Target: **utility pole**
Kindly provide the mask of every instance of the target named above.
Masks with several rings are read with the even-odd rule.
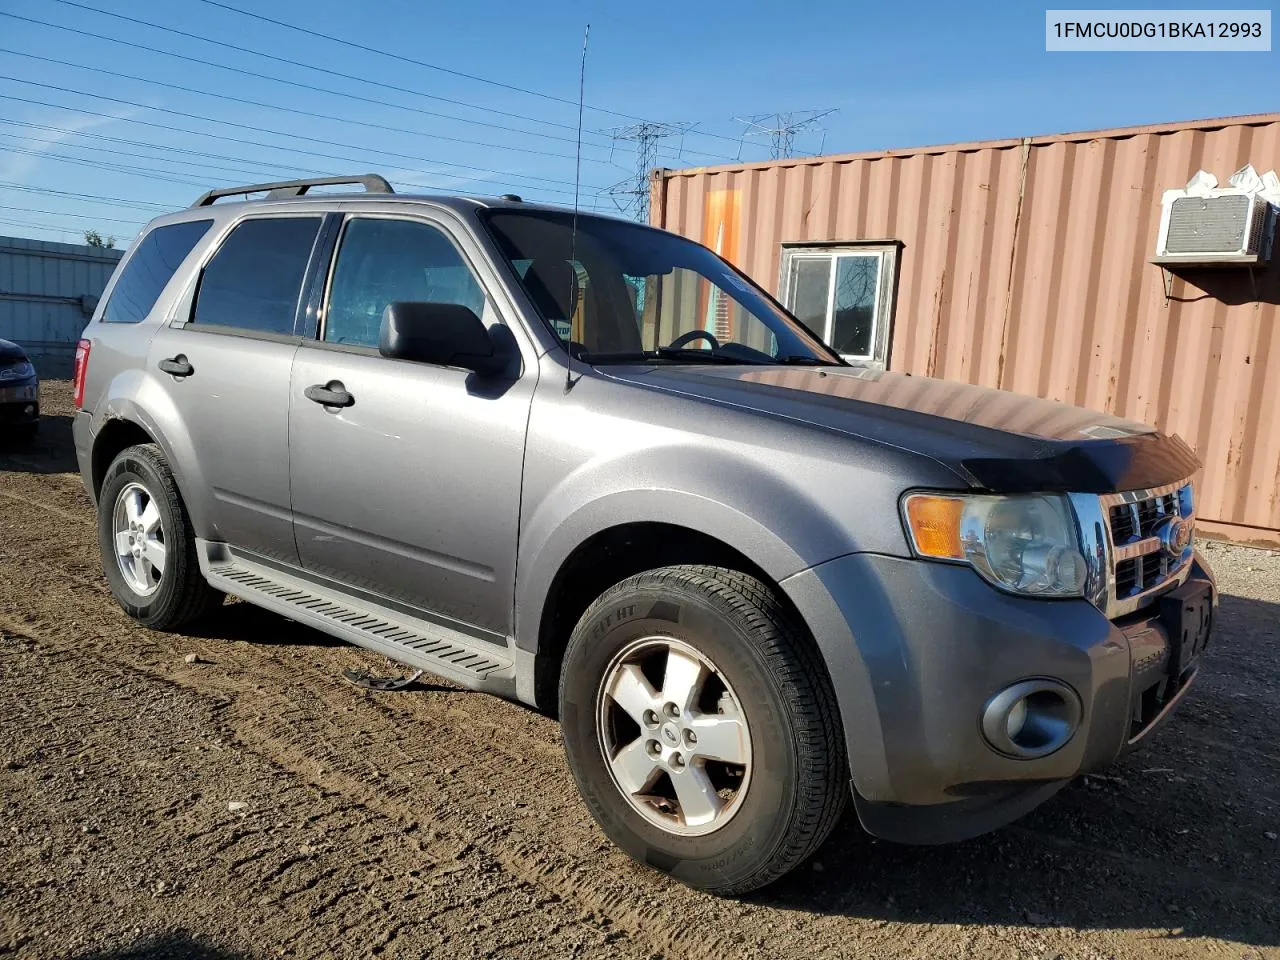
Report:
[[[621,143],[635,143],[635,167],[632,175],[608,188],[606,192],[611,196],[619,210],[642,222],[648,222],[650,189],[650,171],[658,165],[658,148],[661,141],[676,137],[681,138],[694,127],[693,123],[660,123],[644,121],[606,131],[611,135],[615,146]]]
[[[744,136],[766,136],[770,139],[772,159],[780,159],[794,156],[794,143],[796,134],[812,130],[822,131],[822,139],[817,152],[820,153],[825,142],[825,130],[818,121],[834,113],[836,109],[825,109],[766,114],[735,118],[745,125]]]

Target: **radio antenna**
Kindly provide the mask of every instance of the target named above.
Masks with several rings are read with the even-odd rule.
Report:
[[[579,282],[576,265],[576,236],[579,208],[580,173],[585,77],[585,68],[589,37],[589,22],[585,28],[580,66],[576,155],[575,162],[574,204],[571,233],[571,243],[569,264],[572,287],[567,302],[574,306],[570,313],[576,312]],[[566,393],[572,388],[573,330],[573,315],[567,318],[570,326],[565,388]]]

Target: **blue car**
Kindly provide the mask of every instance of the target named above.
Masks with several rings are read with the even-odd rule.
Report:
[[[39,418],[39,380],[35,370],[22,347],[8,340],[0,339],[0,441],[30,442],[38,430]]]

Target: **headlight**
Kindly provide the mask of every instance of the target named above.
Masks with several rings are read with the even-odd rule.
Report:
[[[995,586],[1015,594],[1045,597],[1073,597],[1083,595],[1086,578],[1086,562],[1080,551],[1074,515],[1066,498],[1055,495],[1016,496],[911,494],[904,499],[905,524],[915,553],[924,558],[968,563]]]
[[[27,361],[21,361],[10,366],[0,367],[0,381],[27,379],[35,375],[35,371],[33,365]]]

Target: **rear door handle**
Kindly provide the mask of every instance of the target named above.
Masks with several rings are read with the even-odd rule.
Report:
[[[187,377],[193,375],[194,369],[183,353],[172,358],[162,359],[158,364],[159,369],[164,372],[177,377]]]
[[[354,396],[348,392],[340,381],[331,381],[326,384],[311,385],[304,390],[304,395],[310,400],[327,407],[351,407],[355,402]]]

